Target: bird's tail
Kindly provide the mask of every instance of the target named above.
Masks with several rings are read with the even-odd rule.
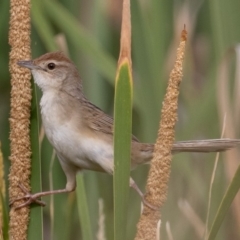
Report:
[[[240,144],[240,140],[238,139],[229,139],[225,138],[227,139],[221,139],[199,140],[181,141],[173,144],[172,151],[173,154],[184,152],[198,152],[203,153],[216,152],[220,152],[228,150],[236,147]],[[140,156],[137,157],[135,162],[138,166],[138,164],[142,164],[150,162],[153,156],[154,144],[146,144],[138,143],[140,148]]]
[[[205,153],[210,152],[220,152],[228,150],[232,148],[234,148],[240,144],[240,140],[238,139],[212,139],[208,140],[201,140],[185,141],[177,142],[173,144],[172,152],[174,153],[187,152],[201,152]]]

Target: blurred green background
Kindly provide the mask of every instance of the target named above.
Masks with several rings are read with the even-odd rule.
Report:
[[[191,1],[131,0],[132,22],[132,51],[134,87],[133,132],[142,142],[154,142],[157,135],[161,106],[169,74],[174,62],[181,31],[185,23],[189,35],[186,52],[183,81],[179,101],[179,118],[176,129],[176,140],[220,138],[225,114],[226,114],[225,137],[239,138],[239,100],[238,93],[240,77],[238,72],[239,52],[237,45],[240,40],[239,18],[240,0],[227,1],[221,0]],[[119,43],[122,1],[118,0],[63,0],[59,1],[47,0],[32,0],[32,57],[34,58],[44,53],[60,49],[66,51],[77,66],[83,81],[85,94],[92,102],[109,114],[113,112],[114,79],[119,50]],[[161,239],[170,239],[166,224],[170,226],[173,239],[201,239],[206,221],[210,183],[215,158],[215,154],[182,154],[174,156],[167,203],[163,209],[161,231]],[[86,171],[83,174],[89,205],[91,222],[94,239],[113,239],[113,216],[112,177],[105,174]],[[44,210],[44,239],[81,239],[81,227],[76,209],[76,195],[73,193],[54,196],[54,204],[50,204],[50,196],[43,199],[48,203]],[[6,181],[9,168],[9,130],[10,78],[8,64],[10,48],[8,44],[9,12],[9,1],[3,0],[0,3],[0,70],[0,139],[5,160]],[[233,150],[221,155],[214,181],[209,221],[211,224],[226,188],[239,162],[239,152]],[[43,190],[49,190],[51,182],[54,189],[64,188],[66,180],[57,160],[51,161],[53,150],[44,136],[41,145]],[[240,201],[236,201],[227,215],[216,239],[240,239]],[[128,227],[128,240],[134,239],[137,223],[140,213],[140,197],[130,189]],[[131,174],[143,191],[146,181],[148,166],[141,166]],[[99,210],[103,203],[103,210],[99,216]],[[182,202],[187,201],[192,210]],[[226,73],[222,72],[223,67],[227,69]],[[42,95],[38,90],[38,99]]]

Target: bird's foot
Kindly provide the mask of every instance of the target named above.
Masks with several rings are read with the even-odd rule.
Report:
[[[154,211],[159,211],[159,207],[153,205],[147,201],[144,197],[144,194],[141,198],[144,205],[148,207]]]
[[[159,207],[153,205],[146,200],[143,193],[142,192],[132,178],[130,178],[130,187],[131,187],[138,193],[141,198],[143,204],[151,209],[155,211],[159,211]]]
[[[19,183],[18,185],[21,190],[25,193],[25,196],[21,197],[19,197],[10,202],[10,204],[8,205],[12,206],[13,204],[14,203],[18,201],[25,200],[26,200],[25,202],[21,204],[14,208],[15,209],[19,209],[23,207],[31,205],[33,203],[35,203],[41,206],[45,206],[46,205],[44,201],[39,200],[39,193],[33,194],[30,193],[23,185]]]

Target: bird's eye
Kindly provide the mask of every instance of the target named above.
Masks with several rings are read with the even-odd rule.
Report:
[[[51,70],[55,69],[55,66],[57,66],[53,63],[49,63],[47,66],[49,70]]]

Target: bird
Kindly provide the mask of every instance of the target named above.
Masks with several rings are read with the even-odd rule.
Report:
[[[83,92],[82,82],[77,68],[71,60],[63,54],[64,53],[59,51],[47,53],[33,60],[22,60],[17,62],[19,66],[29,69],[33,76],[34,81],[43,92],[40,103],[42,122],[46,136],[56,152],[58,158],[67,180],[66,187],[62,189],[36,193],[29,193],[21,183],[19,186],[26,196],[17,198],[14,201],[25,199],[24,203],[19,205],[17,208],[23,207],[35,202],[43,206],[46,205],[40,200],[40,197],[52,194],[73,192],[76,187],[76,173],[85,169],[113,174],[114,168],[113,129],[113,118],[89,101],[85,96]],[[210,140],[199,140],[175,142],[172,147],[172,153],[189,152],[217,152],[224,151],[237,146],[240,140],[234,139],[212,139]],[[136,137],[132,135],[131,148],[131,170],[135,169],[138,165],[149,163],[153,157],[154,144],[146,143],[141,143]],[[140,195],[145,204],[143,194],[131,177],[130,180],[130,186],[134,188]]]

